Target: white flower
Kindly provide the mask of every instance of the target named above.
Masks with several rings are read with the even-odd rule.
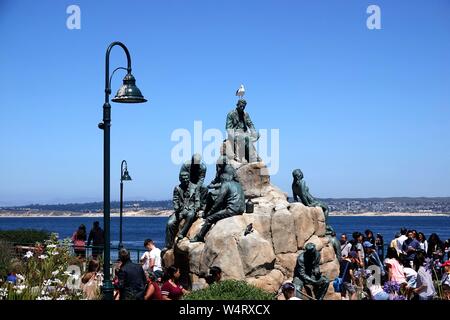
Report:
[[[59,274],[59,270],[56,270],[52,272],[52,276],[57,276],[55,275]]]
[[[25,285],[17,285],[13,287],[14,289],[22,291],[26,288],[28,287]]]
[[[72,274],[69,276],[73,279],[71,280],[78,280],[80,276],[77,274]]]
[[[16,278],[22,281],[26,279],[25,278],[24,276],[20,274],[16,274]]]
[[[50,279],[49,280],[45,280],[43,283],[43,286],[50,286],[52,282]]]
[[[35,299],[37,300],[52,300],[52,298],[46,295],[42,295],[44,296],[40,296]]]
[[[47,245],[47,248],[54,248],[58,247],[54,244],[49,244],[51,245]]]
[[[0,297],[6,297],[8,294],[8,292],[6,288],[0,288]]]
[[[60,279],[56,279],[52,281],[53,283],[58,284],[62,284],[62,281]]]
[[[38,258],[43,260],[49,257],[46,255],[41,255],[39,256],[38,257]]]
[[[57,255],[60,253],[56,251],[55,251],[51,253],[53,256]]]
[[[62,295],[55,300],[65,300],[68,298],[64,295]]]
[[[23,256],[28,259],[32,257],[33,255],[34,254],[30,251],[27,251],[25,255]]]

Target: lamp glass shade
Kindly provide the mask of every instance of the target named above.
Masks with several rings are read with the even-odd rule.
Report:
[[[129,174],[128,171],[129,170],[125,170],[123,173],[122,177],[122,181],[131,181],[132,179]]]
[[[141,92],[135,83],[136,81],[134,77],[130,72],[123,78],[123,84],[117,92],[116,96],[112,100],[113,102],[122,103],[142,103],[147,101],[143,96]]]

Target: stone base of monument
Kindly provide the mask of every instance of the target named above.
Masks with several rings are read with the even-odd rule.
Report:
[[[236,162],[232,164],[235,168],[247,198],[252,198],[254,205],[254,212],[224,219],[215,224],[206,235],[204,243],[190,243],[188,238],[192,238],[201,228],[204,219],[198,219],[193,225],[188,233],[188,237],[177,243],[174,248],[166,252],[163,258],[164,266],[175,264],[179,267],[182,275],[181,281],[183,285],[193,289],[198,289],[206,286],[205,278],[208,274],[210,266],[219,266],[223,272],[223,279],[231,279],[244,280],[251,284],[270,292],[277,292],[284,282],[292,279],[297,257],[307,243],[313,242],[321,255],[321,270],[332,282],[339,274],[339,265],[334,250],[325,234],[325,217],[320,207],[307,207],[300,203],[288,203],[286,194],[276,187],[271,185],[266,166],[261,162],[242,164]],[[335,293],[331,282],[325,299],[340,299],[340,294]],[[252,222],[254,232],[244,235],[246,228]]]

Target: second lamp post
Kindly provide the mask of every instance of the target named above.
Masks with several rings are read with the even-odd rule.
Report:
[[[123,246],[122,241],[122,228],[123,222],[122,224],[123,218],[123,181],[130,181],[132,180],[128,172],[127,167],[127,163],[124,159],[121,164],[121,169],[120,190],[120,219],[119,226],[120,224],[119,231],[119,248],[120,250]]]

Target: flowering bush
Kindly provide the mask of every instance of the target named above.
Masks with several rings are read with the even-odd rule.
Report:
[[[395,281],[388,281],[384,283],[383,289],[384,291],[389,294],[398,294],[400,291],[400,285]]]
[[[367,269],[363,269],[361,268],[357,270],[356,270],[354,274],[355,278],[362,280],[363,279],[367,279],[372,275],[372,271]]]
[[[76,284],[79,279],[80,272],[68,271],[71,261],[70,240],[64,240],[62,244],[58,243],[58,238],[56,234],[51,234],[50,239],[41,244],[37,244],[35,250],[27,252],[22,258],[19,271],[16,275],[16,283],[6,282],[0,286],[0,299],[15,300],[52,300],[83,299],[82,290],[78,289]]]
[[[384,283],[383,289],[384,291],[389,294],[389,300],[407,300],[405,296],[401,285],[395,281],[388,281]]]

